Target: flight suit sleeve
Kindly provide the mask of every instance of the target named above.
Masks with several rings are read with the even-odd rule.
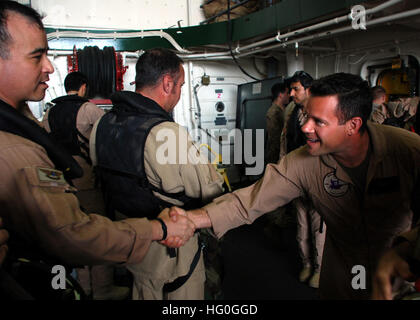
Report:
[[[223,236],[229,230],[244,224],[250,224],[265,213],[270,212],[288,203],[292,200],[304,194],[303,188],[299,184],[296,170],[294,170],[293,157],[290,153],[277,164],[268,164],[264,176],[252,186],[238,190],[232,193],[221,196],[208,205],[204,207],[208,214],[212,223],[214,233],[219,238]]]
[[[187,131],[182,127],[174,123],[166,122],[154,127],[149,134],[146,141],[144,157],[145,168],[146,174],[152,184],[168,193],[176,193],[184,191],[187,196],[204,200],[209,201],[223,192],[223,178],[208,161],[193,142]]]
[[[5,152],[0,152],[0,171],[2,175],[2,180],[0,184],[0,203],[3,209],[2,215],[7,215],[7,220],[20,235],[27,240],[35,242],[48,253],[58,257],[63,261],[71,264],[86,265],[109,263],[139,263],[146,253],[151,242],[152,234],[152,227],[148,219],[131,219],[114,222],[105,217],[94,214],[87,214],[81,211],[79,203],[71,188],[65,181],[61,172],[53,169],[52,165],[43,150],[26,146],[18,146]]]
[[[96,105],[90,102],[86,102],[80,109],[78,113],[76,122],[77,124],[77,128],[81,134],[83,134],[89,140],[94,124],[106,113]]]

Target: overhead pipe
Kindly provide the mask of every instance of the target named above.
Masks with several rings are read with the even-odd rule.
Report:
[[[328,37],[332,35],[341,33],[353,30],[352,26],[348,26],[333,30],[327,31],[313,35],[308,36],[288,41],[278,44],[255,50],[242,54],[238,55],[239,58],[243,57],[260,52],[269,50],[274,49],[280,47],[284,47],[290,44],[299,43],[305,42],[311,40],[317,40],[323,38]],[[389,22],[391,21],[405,18],[420,14],[420,8],[416,8],[418,9],[414,9],[404,12],[402,12],[388,16],[365,22],[368,26],[372,26],[378,24]]]
[[[231,56],[229,51],[224,52],[192,54],[191,51],[182,48],[171,35],[163,31],[152,31],[130,32],[98,33],[94,33],[87,31],[58,31],[47,34],[47,40],[59,39],[60,37],[96,39],[136,38],[141,37],[158,37],[165,38],[179,53],[190,54],[184,57],[187,59],[220,58],[225,59],[225,56]],[[307,27],[296,30],[282,35],[278,34],[277,36],[245,46],[236,48],[235,52],[239,54],[242,51],[258,47],[259,46],[276,41],[280,41],[289,37],[298,35],[304,32],[307,32],[319,29],[330,25],[335,24],[351,19],[351,14],[339,17]],[[403,0],[390,0],[373,8],[367,10],[366,14],[375,13],[402,1]],[[248,55],[254,53],[254,51],[251,53],[245,54]]]
[[[71,31],[57,31],[47,35],[48,40],[61,37],[82,37],[103,39],[126,38],[157,36],[164,37],[180,52],[179,56],[186,60],[200,60],[204,59],[219,60],[227,60],[232,59],[230,51],[221,52],[203,53],[194,54],[189,51],[184,49],[168,34],[162,31],[152,31],[106,34]],[[240,53],[241,51],[251,49],[270,42],[277,41],[305,32],[311,31],[336,23],[336,21],[344,21],[351,18],[351,14],[336,18],[308,27],[296,30],[283,35],[278,35],[275,37],[254,43],[248,46],[238,47],[234,50],[239,58],[245,57],[257,53],[266,51],[280,47],[287,47],[288,44],[301,43],[310,40],[315,40],[336,34],[352,30],[352,26],[348,26],[304,37],[286,41],[270,46],[249,51],[245,53]],[[365,22],[368,25],[373,25],[407,17],[419,14],[419,9],[415,9],[408,11]],[[391,0],[367,10],[366,14],[376,13],[403,0]],[[333,51],[334,49],[329,48],[325,50]]]
[[[292,31],[282,35],[278,34],[277,36],[257,42],[241,47],[238,46],[234,51],[238,54],[238,57],[246,56],[254,53],[255,52],[261,52],[261,48],[259,51],[254,51],[247,53],[241,54],[241,51],[252,49],[275,41],[280,42],[284,39],[301,34],[301,33],[305,33],[336,24],[352,19],[352,12],[350,14],[328,20],[311,26]],[[184,57],[187,59],[190,58],[192,59],[213,58],[217,57],[217,59],[215,60],[226,59],[231,55],[229,50],[225,52],[192,54]],[[386,2],[373,8],[366,10],[366,15],[375,13],[383,10],[398,3],[404,0],[390,0]],[[291,42],[282,42],[281,45],[298,42],[296,39]],[[276,48],[280,45],[275,45],[267,48]],[[262,50],[265,51],[264,47]]]
[[[99,39],[114,39],[119,38],[123,39],[128,38],[158,37],[165,38],[178,52],[187,53],[191,53],[191,51],[186,50],[181,47],[169,34],[163,31],[152,31],[130,32],[125,32],[103,33],[94,33],[87,31],[61,31],[57,30],[56,32],[52,32],[47,34],[47,40],[59,39],[60,37],[67,38],[76,38]]]
[[[300,35],[301,33],[305,33],[320,29],[329,26],[350,20],[352,20],[352,12],[350,14],[328,20],[308,27],[304,27],[300,29],[292,31],[282,35],[279,32],[277,36],[254,43],[253,44],[241,47],[240,50],[246,50],[263,45],[276,41],[280,42],[284,39],[294,36]],[[398,3],[404,0],[390,0],[371,9],[366,10],[366,15],[375,13],[383,10]]]
[[[417,35],[412,37],[401,39],[396,40],[392,40],[369,46],[359,47],[356,49],[350,49],[342,50],[338,51],[340,52],[323,54],[319,55],[319,58],[324,58],[329,57],[338,53],[345,55],[347,55],[350,53],[356,53],[369,51],[378,50],[378,48],[387,47],[394,47],[399,44],[402,44],[408,42],[416,41],[420,40],[420,35]]]

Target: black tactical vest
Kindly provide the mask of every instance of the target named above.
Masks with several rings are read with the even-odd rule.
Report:
[[[169,194],[151,185],[146,176],[144,165],[144,149],[147,137],[154,126],[167,121],[173,122],[173,118],[154,101],[136,93],[124,91],[115,93],[111,98],[114,108],[102,117],[97,127],[96,140],[97,170],[106,202],[108,215],[112,217],[112,213],[115,209],[130,217],[142,217],[155,218],[163,208],[173,205],[153,196],[152,190],[173,199],[177,199],[185,203],[193,203],[193,199],[186,196],[184,192],[173,194]]]
[[[47,132],[36,123],[33,121],[27,118],[11,106],[0,100],[0,130],[17,135],[32,141],[42,146],[46,151],[50,159],[58,170],[62,171],[69,182],[73,179],[80,178],[83,174],[83,170],[67,151],[50,138]]]
[[[52,101],[55,105],[50,110],[48,116],[48,120],[51,132],[50,135],[55,141],[59,143],[72,155],[77,155],[83,157],[88,163],[92,163],[89,156],[89,142],[79,131],[76,126],[77,115],[82,105],[89,101],[77,95],[68,95],[57,98]]]

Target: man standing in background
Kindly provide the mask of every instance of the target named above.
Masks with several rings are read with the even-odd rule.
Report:
[[[285,82],[274,84],[271,89],[272,95],[272,105],[268,110],[266,116],[266,126],[267,134],[266,151],[265,155],[266,163],[275,163],[279,160],[280,148],[280,138],[284,125],[285,117],[284,113],[285,107],[289,102],[289,88]]]

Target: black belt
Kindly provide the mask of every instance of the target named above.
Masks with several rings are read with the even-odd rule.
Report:
[[[168,293],[172,292],[176,290],[186,283],[194,271],[198,263],[201,254],[202,246],[200,242],[199,240],[199,242],[198,249],[196,253],[190,266],[189,272],[185,275],[177,278],[173,282],[167,283],[163,286],[163,291],[164,293]]]

